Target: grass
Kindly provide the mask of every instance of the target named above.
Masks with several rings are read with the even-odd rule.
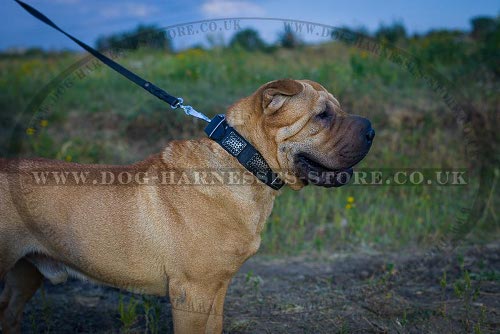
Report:
[[[460,209],[460,197],[464,195],[461,189],[450,187],[445,188],[429,187],[367,187],[346,186],[335,190],[335,194],[328,194],[324,189],[308,188],[298,194],[287,190],[276,203],[264,236],[263,250],[269,252],[284,252],[310,249],[313,242],[319,250],[357,245],[362,245],[370,247],[393,248],[434,241],[443,234],[449,233],[454,221],[456,211]],[[347,203],[350,197],[354,199],[354,204]]]
[[[123,295],[121,293],[119,296],[118,310],[119,314],[119,318],[122,325],[122,330],[125,334],[131,332],[132,326],[137,322],[138,318],[138,313],[137,308],[140,302],[131,296],[127,302],[124,299]]]
[[[464,137],[453,114],[432,88],[421,78],[416,77],[400,66],[361,50],[337,42],[292,50],[280,49],[273,53],[248,53],[233,49],[189,50],[175,54],[144,50],[122,54],[118,61],[173,94],[184,97],[187,102],[210,116],[224,112],[226,107],[238,99],[248,95],[265,82],[283,77],[306,78],[320,82],[338,98],[346,111],[370,118],[378,134],[370,153],[360,166],[366,168],[470,168],[475,162],[465,150]],[[85,163],[127,163],[139,160],[160,149],[170,139],[201,137],[203,124],[185,117],[103,66],[96,66],[91,59],[52,87],[47,98],[28,108],[30,102],[37,92],[70,65],[82,59],[83,55],[70,53],[59,56],[0,58],[0,100],[2,132],[0,136],[0,150],[18,156],[41,156]],[[428,246],[452,237],[457,215],[461,209],[471,207],[476,194],[477,178],[472,178],[471,185],[464,187],[415,186],[411,187],[368,186],[364,187],[348,186],[331,190],[309,187],[299,192],[284,190],[276,203],[263,235],[261,252],[268,254],[293,254],[313,250],[321,251],[353,247],[393,249],[415,245]],[[494,207],[499,198],[493,188],[488,192],[488,205],[479,224],[458,238],[465,239],[477,233],[492,237],[499,227]],[[470,81],[466,83],[465,91],[474,97],[470,103],[488,108],[496,104],[496,98]],[[453,81],[460,68],[438,65],[439,71]],[[17,121],[21,130],[11,135]],[[59,84],[65,80],[71,80],[69,87]],[[24,132],[31,128],[33,132],[29,135]]]
[[[480,303],[475,303],[481,295],[481,283],[488,281],[495,281],[499,278],[491,275],[493,272],[474,272],[469,269],[465,268],[463,256],[459,256],[457,260],[459,271],[459,276],[454,281],[448,282],[446,271],[443,271],[443,275],[439,282],[441,289],[441,305],[439,312],[444,319],[448,318],[447,308],[447,303],[452,302],[447,295],[448,288],[453,291],[453,295],[459,302],[458,304],[462,311],[462,317],[460,321],[463,327],[463,331],[467,333],[483,333],[483,329],[486,319],[487,307]],[[474,306],[480,306],[479,310],[473,311]],[[485,265],[480,263],[479,268]]]
[[[144,312],[144,316],[146,324],[145,325],[145,333],[149,332],[152,334],[156,334],[160,332],[160,326],[161,306],[156,297],[147,296],[143,296],[142,305]]]
[[[162,311],[159,299],[155,296],[148,296],[144,295],[141,300],[136,299],[133,295],[127,294],[125,297],[121,292],[118,299],[117,311],[121,325],[121,332],[126,333],[133,333],[138,331],[137,328],[140,327],[144,330],[144,333],[156,334],[162,331],[161,320],[161,315]]]

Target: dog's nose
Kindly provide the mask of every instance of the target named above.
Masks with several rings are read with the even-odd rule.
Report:
[[[358,117],[358,121],[359,121],[362,127],[360,133],[362,140],[364,140],[367,145],[371,145],[373,140],[375,136],[375,131],[372,127],[371,122],[367,119],[362,117]]]
[[[375,131],[374,129],[370,127],[367,131],[366,134],[366,139],[369,145],[370,144],[371,144],[375,136]]]
[[[371,123],[368,119],[358,116],[354,115],[350,118],[353,122],[354,126],[352,129],[356,134],[356,143],[362,146],[364,150],[370,147],[375,136],[375,131],[372,127]]]

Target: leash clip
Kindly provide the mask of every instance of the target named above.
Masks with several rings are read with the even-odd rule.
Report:
[[[194,117],[201,119],[207,122],[211,121],[207,116],[200,112],[199,112],[192,107],[188,105],[183,105],[183,99],[179,97],[178,99],[177,97],[178,102],[176,104],[172,105],[171,106],[172,109],[176,109],[180,108],[184,110],[185,114]]]
[[[176,109],[182,106],[183,102],[183,98],[179,97],[178,99],[177,97],[177,102],[169,107],[171,107],[171,108],[175,110]]]

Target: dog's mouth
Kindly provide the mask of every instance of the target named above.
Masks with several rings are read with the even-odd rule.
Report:
[[[298,176],[306,185],[310,183],[325,187],[339,187],[349,183],[353,173],[353,165],[343,168],[330,168],[321,163],[309,156],[301,153],[297,155],[295,164]]]

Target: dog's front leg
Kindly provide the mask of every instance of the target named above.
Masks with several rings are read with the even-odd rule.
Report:
[[[171,281],[169,285],[169,294],[172,307],[172,311],[174,327],[174,332],[178,334],[221,333],[223,328],[223,305],[229,281],[219,282],[206,282],[202,281],[196,282],[179,282]]]

